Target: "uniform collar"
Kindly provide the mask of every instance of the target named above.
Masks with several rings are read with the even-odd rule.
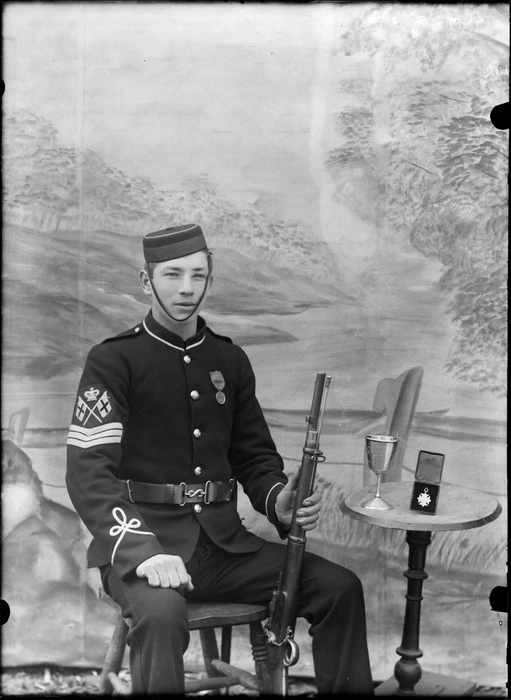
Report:
[[[197,332],[193,337],[189,338],[185,341],[182,337],[170,331],[156,321],[150,310],[143,323],[144,327],[148,334],[163,343],[177,350],[184,352],[189,350],[199,345],[204,341],[206,332],[206,321],[200,316],[198,316]]]

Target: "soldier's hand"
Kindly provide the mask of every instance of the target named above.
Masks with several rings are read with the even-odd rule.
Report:
[[[156,587],[160,587],[176,589],[182,592],[186,590],[192,591],[194,587],[191,579],[182,560],[179,556],[163,554],[158,554],[146,560],[139,565],[136,570],[136,575],[141,578],[147,578],[149,585]]]
[[[295,500],[296,490],[299,477],[300,466],[298,466],[286,485],[280,492],[277,497],[275,505],[275,509],[277,517],[280,523],[288,526],[291,524]],[[317,526],[321,505],[322,492],[314,490],[312,494],[306,498],[297,513],[297,524],[306,531],[312,530]]]

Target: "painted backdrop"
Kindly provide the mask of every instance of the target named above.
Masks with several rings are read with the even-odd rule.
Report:
[[[379,383],[417,367],[422,377],[400,478],[411,482],[419,449],[445,453],[444,481],[490,493],[506,507],[505,383],[506,379],[507,133],[495,130],[488,117],[493,106],[507,100],[508,7],[500,4],[410,5],[372,3],[303,5],[74,3],[58,4],[6,3],[4,17],[3,394],[3,596],[11,603],[12,618],[3,631],[3,663],[7,666],[31,663],[100,664],[110,631],[111,613],[96,597],[97,578],[85,569],[86,533],[72,509],[64,486],[65,440],[79,374],[89,346],[138,322],[147,312],[146,299],[137,288],[142,234],[171,224],[196,221],[202,224],[215,255],[215,282],[205,315],[213,328],[245,346],[256,371],[260,399],[288,471],[299,461],[315,372],[325,370],[333,376],[322,444],[328,461],[318,469],[326,504],[318,530],[309,538],[310,548],[357,571],[365,586],[373,677],[382,681],[393,672],[404,609],[406,555],[403,532],[379,530],[350,520],[339,512],[340,497],[368,481],[363,462],[363,435],[383,428],[390,415],[375,397]],[[496,522],[476,530],[435,535],[428,554],[421,637],[426,669],[494,685],[505,684],[506,633],[487,599],[493,586],[506,584],[506,512]],[[310,640],[300,625],[301,673],[311,673]],[[272,532],[240,501],[247,525],[271,538]]]

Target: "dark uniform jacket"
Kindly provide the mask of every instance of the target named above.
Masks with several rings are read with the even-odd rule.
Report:
[[[186,341],[161,326],[149,312],[143,323],[92,348],[88,356],[80,383],[69,434],[66,483],[74,506],[93,536],[88,557],[89,567],[112,564],[121,577],[135,570],[138,565],[153,555],[164,553],[178,555],[186,562],[193,553],[201,526],[216,544],[229,552],[250,552],[261,548],[263,541],[245,529],[237,513],[235,500],[205,504],[201,506],[131,502],[125,480],[158,484],[203,483],[209,480],[227,482],[234,477],[242,486],[256,510],[266,515],[284,537],[275,515],[275,500],[287,479],[255,393],[254,373],[244,351],[227,338],[212,333],[200,316],[197,334]],[[225,403],[219,403],[216,399],[218,377],[224,385]]]

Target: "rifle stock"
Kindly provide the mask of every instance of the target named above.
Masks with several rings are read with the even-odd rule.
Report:
[[[287,691],[287,668],[296,663],[299,657],[299,647],[293,639],[297,615],[299,580],[303,556],[306,544],[306,535],[304,529],[297,523],[297,512],[303,502],[313,491],[317,463],[324,460],[324,456],[319,447],[320,432],[326,399],[331,378],[324,373],[317,373],[310,413],[307,419],[307,431],[296,491],[292,520],[289,532],[284,564],[277,588],[274,592],[270,606],[270,616],[265,626],[265,631],[269,646],[272,671],[273,693],[285,695]]]

